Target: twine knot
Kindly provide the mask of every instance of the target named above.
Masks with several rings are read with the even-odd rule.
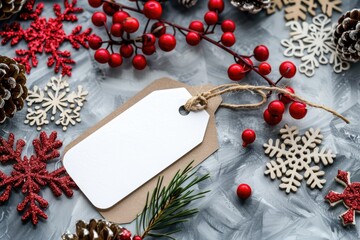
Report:
[[[185,103],[184,108],[185,110],[189,112],[192,111],[200,111],[206,109],[208,105],[208,100],[206,96],[207,94],[207,92],[205,92],[198,95],[192,97]]]

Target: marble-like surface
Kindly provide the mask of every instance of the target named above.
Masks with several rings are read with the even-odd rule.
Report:
[[[264,123],[262,116],[263,109],[248,111],[235,111],[220,109],[217,113],[216,119],[220,148],[199,167],[199,173],[209,172],[212,178],[198,187],[211,190],[207,197],[191,205],[200,209],[200,213],[189,222],[181,225],[183,231],[175,235],[176,239],[235,239],[348,239],[360,239],[360,226],[343,227],[337,217],[346,210],[341,204],[334,208],[330,208],[323,198],[329,190],[342,191],[342,187],[333,181],[338,169],[350,171],[352,175],[352,181],[360,181],[360,121],[359,95],[360,91],[360,64],[352,65],[351,70],[340,74],[333,73],[331,66],[320,66],[312,79],[298,73],[292,80],[286,80],[281,84],[289,84],[295,88],[297,93],[311,101],[322,103],[335,109],[353,121],[348,125],[320,110],[310,109],[306,118],[297,122],[286,114],[281,124],[275,127],[270,127]],[[216,85],[230,82],[226,73],[228,66],[233,63],[233,59],[221,50],[203,41],[199,47],[190,47],[186,45],[183,37],[178,32],[178,45],[175,51],[168,53],[161,52],[149,58],[149,67],[143,72],[134,70],[126,59],[121,69],[111,69],[93,62],[93,51],[82,50],[73,51],[67,43],[60,48],[70,50],[77,63],[74,67],[73,76],[68,80],[72,87],[81,84],[90,92],[82,112],[82,123],[70,128],[67,132],[62,132],[61,128],[51,124],[43,128],[47,132],[57,129],[59,138],[67,144],[107,115],[154,80],[166,76],[191,85],[212,84]],[[309,190],[304,181],[296,194],[287,195],[278,188],[279,180],[273,181],[263,175],[266,163],[270,160],[264,155],[262,144],[270,138],[276,138],[279,130],[285,123],[299,126],[301,133],[310,127],[321,128],[324,135],[323,146],[333,149],[337,154],[336,163],[325,168],[327,182],[323,190]],[[49,217],[47,221],[40,221],[37,226],[22,223],[21,216],[16,209],[23,196],[18,190],[12,193],[11,200],[0,206],[0,239],[59,239],[62,233],[68,230],[73,232],[76,221],[80,219],[100,218],[99,214],[79,190],[70,200],[65,197],[55,198],[48,188],[40,194],[51,203],[46,212]],[[238,40],[234,49],[243,54],[251,53],[253,48],[259,44],[265,44],[270,48],[271,54],[269,61],[273,67],[273,72],[269,75],[275,80],[278,76],[277,68],[280,62],[287,59],[281,54],[284,49],[280,44],[281,39],[288,37],[289,30],[285,25],[282,11],[267,17],[265,13],[254,15],[244,14],[231,7],[227,0],[226,9],[222,16],[236,21],[237,26],[236,35]],[[186,26],[192,19],[201,19],[206,9],[206,1],[200,1],[196,7],[187,11],[179,10],[175,0],[166,5],[164,18]],[[0,126],[0,135],[6,138],[9,132],[15,133],[17,138],[25,138],[28,143],[39,134],[35,128],[23,124],[26,108],[10,120]],[[44,86],[54,73],[46,66],[47,54],[39,56],[39,66],[33,69],[28,77],[29,86]],[[253,196],[245,202],[238,201],[235,191],[238,184],[244,182],[250,184],[253,190]],[[241,131],[246,128],[253,128],[257,134],[257,141],[245,150],[241,145]],[[77,3],[86,10],[79,17],[79,22],[84,28],[92,26],[90,19],[93,11],[84,0]],[[252,73],[242,82],[254,84],[266,84],[258,75]],[[248,101],[249,94],[234,94],[224,98],[229,101]],[[6,45],[0,47],[0,54],[14,57],[15,48]],[[46,1],[43,16],[53,17],[52,3],[62,1]],[[360,6],[360,0],[344,1],[342,8],[348,10]],[[69,33],[74,25],[70,23],[64,23],[65,31]],[[53,170],[59,166],[59,161],[54,161],[48,168]],[[0,169],[9,174],[12,166],[1,166]],[[23,153],[32,154],[30,143]],[[95,28],[94,32],[104,36],[104,31]],[[336,12],[332,18],[334,23],[339,16]],[[295,63],[300,64],[299,59],[292,59]],[[214,36],[220,37],[220,31]],[[26,45],[22,42],[18,47]]]

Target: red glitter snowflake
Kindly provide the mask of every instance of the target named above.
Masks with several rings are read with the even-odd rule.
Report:
[[[4,30],[0,31],[0,35],[3,39],[1,43],[4,45],[10,41],[12,46],[17,44],[22,40],[26,41],[27,45],[27,49],[17,49],[16,51],[17,57],[13,58],[24,65],[27,73],[30,73],[32,67],[36,67],[38,64],[38,60],[36,54],[40,54],[44,52],[52,55],[48,58],[47,65],[51,67],[55,65],[54,73],[58,73],[62,69],[61,74],[71,76],[72,65],[76,62],[71,57],[70,51],[64,50],[58,50],[62,43],[66,41],[70,42],[73,48],[78,49],[82,46],[88,48],[87,40],[92,30],[89,28],[81,33],[82,27],[79,25],[74,28],[69,36],[67,35],[63,29],[63,22],[66,21],[76,22],[78,19],[75,13],[83,12],[82,8],[75,7],[77,0],[72,0],[71,4],[68,0],[64,0],[65,9],[62,13],[60,4],[54,4],[53,8],[56,18],[51,18],[47,19],[40,16],[45,5],[42,3],[37,4],[34,10],[35,0],[29,0],[23,8],[23,12],[20,16],[20,20],[33,20],[28,29],[23,29],[19,22],[4,25]]]
[[[343,225],[355,224],[355,212],[360,212],[360,182],[356,182],[352,183],[350,181],[350,174],[351,173],[339,170],[335,180],[341,184],[345,186],[343,193],[339,193],[332,191],[329,192],[325,198],[329,202],[332,207],[341,202],[349,209],[344,213],[340,215],[341,220],[342,218]]]
[[[48,138],[46,132],[41,132],[39,138],[33,140],[33,145],[35,154],[28,158],[27,156],[21,157],[23,149],[25,145],[25,141],[21,139],[16,141],[12,132],[9,136],[7,140],[0,138],[0,162],[5,163],[14,162],[13,166],[13,170],[9,176],[0,171],[0,204],[8,201],[11,193],[14,188],[21,188],[22,192],[25,196],[23,200],[17,207],[17,211],[24,211],[22,220],[30,219],[34,225],[38,223],[39,217],[47,219],[44,209],[49,205],[48,201],[41,197],[39,193],[42,187],[49,186],[54,195],[58,197],[63,193],[70,198],[73,194],[72,188],[76,188],[76,185],[67,173],[64,166],[52,172],[47,171],[46,167],[49,161],[60,156],[58,150],[62,145],[62,141],[56,140],[57,136],[57,132],[52,132]]]

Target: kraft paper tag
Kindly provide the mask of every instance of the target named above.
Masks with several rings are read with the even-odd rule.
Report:
[[[64,165],[70,175],[90,201],[106,219],[114,222],[125,223],[134,220],[137,214],[141,212],[146,200],[146,194],[154,188],[159,175],[165,176],[164,183],[167,184],[178,170],[183,168],[194,160],[194,167],[218,149],[216,129],[215,128],[214,113],[221,102],[221,97],[211,100],[207,111],[191,112],[186,116],[179,114],[179,108],[193,95],[211,88],[211,86],[191,87],[170,79],[160,79],[150,85],[87,132],[79,137],[66,148],[63,160]]]

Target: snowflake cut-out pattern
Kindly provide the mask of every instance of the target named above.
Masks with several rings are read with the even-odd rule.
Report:
[[[289,40],[287,39],[282,40],[281,43],[287,49],[283,52],[285,56],[290,57],[294,56],[301,58],[302,62],[299,67],[299,71],[310,77],[315,74],[315,69],[319,67],[319,64],[332,64],[334,72],[339,73],[350,68],[350,63],[341,59],[336,50],[335,44],[333,43],[332,34],[334,30],[334,26],[331,26],[331,20],[323,14],[320,14],[312,19],[312,23],[310,24],[306,22],[298,23],[300,22],[293,21],[286,23],[286,26],[290,26],[291,31]]]
[[[344,206],[349,210],[340,215],[340,220],[341,219],[344,226],[351,224],[355,225],[355,212],[360,212],[360,182],[356,182],[350,183],[350,174],[351,173],[339,170],[335,180],[344,186],[346,186],[342,194],[337,192],[331,191],[326,195],[325,199],[329,202],[332,207],[339,203],[343,202]]]
[[[69,124],[74,125],[78,122],[81,122],[80,113],[86,99],[88,92],[83,90],[83,88],[80,84],[77,88],[77,91],[70,92],[69,84],[66,79],[59,76],[60,78],[52,77],[43,90],[37,86],[34,86],[33,89],[28,91],[28,96],[26,100],[29,107],[24,123],[31,126],[36,125],[38,130],[41,130],[42,126],[49,123],[48,115],[51,115],[50,120],[55,122],[56,125],[61,125],[64,131],[66,131]],[[34,108],[29,108],[33,106],[34,104]]]
[[[267,9],[267,13],[270,14],[274,13],[278,9],[280,10],[284,8],[285,14],[285,19],[288,21],[292,20],[296,21],[300,20],[306,20],[307,14],[314,16],[316,15],[316,10],[320,5],[322,13],[327,15],[328,17],[332,16],[333,11],[341,12],[342,11],[340,7],[342,0],[272,0],[271,6]]]
[[[46,132],[41,132],[40,137],[33,140],[34,153],[29,159],[26,155],[22,158],[22,152],[25,145],[25,141],[21,139],[16,141],[14,136],[11,132],[7,140],[0,137],[0,162],[4,164],[13,163],[13,170],[9,176],[0,170],[0,202],[3,203],[9,200],[12,191],[16,189],[20,189],[24,196],[22,202],[18,204],[17,209],[19,212],[23,212],[22,220],[31,220],[33,224],[37,224],[40,218],[47,219],[47,215],[44,211],[49,205],[48,201],[43,198],[39,193],[43,187],[48,186],[56,197],[60,197],[63,193],[70,198],[73,194],[73,189],[77,186],[66,172],[65,168],[62,167],[52,172],[47,171],[47,164],[53,159],[57,159],[60,155],[57,149],[62,146],[62,142],[56,139],[58,133],[52,132],[48,138]]]
[[[306,184],[312,189],[317,188],[321,189],[327,180],[321,178],[326,172],[321,171],[319,166],[317,165],[320,161],[325,166],[333,163],[335,156],[331,150],[319,149],[318,145],[321,144],[323,137],[321,134],[319,129],[315,130],[311,128],[305,132],[304,136],[298,136],[299,131],[297,127],[290,127],[286,125],[280,131],[282,141],[277,138],[275,142],[271,139],[266,143],[264,144],[265,152],[271,159],[275,159],[266,164],[265,175],[269,175],[271,179],[280,178],[282,183],[278,186],[287,193],[296,192],[303,178],[307,179]],[[303,175],[299,173],[305,171]]]
[[[29,0],[23,8],[23,13],[18,17],[22,20],[33,20],[28,29],[23,29],[19,22],[15,22],[10,24],[5,24],[3,31],[0,31],[0,35],[3,39],[1,43],[4,45],[9,42],[13,46],[24,40],[27,45],[27,49],[18,49],[15,51],[17,55],[14,59],[25,66],[26,72],[30,73],[32,67],[36,67],[38,64],[37,54],[40,54],[44,52],[51,55],[48,59],[47,64],[50,67],[54,66],[55,73],[58,73],[61,69],[61,74],[71,76],[72,66],[70,66],[76,62],[71,58],[71,52],[67,50],[59,50],[60,46],[66,41],[70,42],[74,49],[78,49],[82,46],[87,49],[88,47],[87,41],[92,30],[89,28],[81,33],[82,27],[77,25],[68,36],[63,29],[63,21],[77,22],[78,18],[75,14],[83,11],[83,9],[76,7],[76,0],[72,0],[71,4],[68,0],[64,0],[65,9],[62,13],[60,4],[54,4],[53,8],[56,18],[51,18],[47,19],[40,16],[44,7],[44,3],[38,3],[34,10],[35,0]]]

